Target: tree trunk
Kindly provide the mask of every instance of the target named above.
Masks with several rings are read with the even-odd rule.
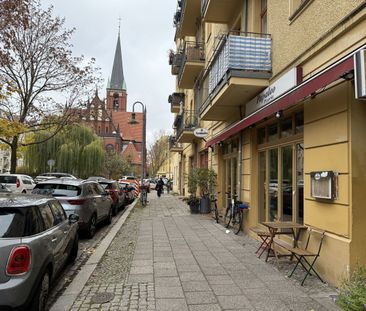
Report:
[[[18,136],[14,136],[13,139],[11,146],[11,160],[10,173],[14,174],[16,173],[17,163],[17,156],[18,140]]]

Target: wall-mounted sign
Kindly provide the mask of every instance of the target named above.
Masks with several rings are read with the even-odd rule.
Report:
[[[337,179],[338,173],[331,171],[320,171],[316,172],[310,172],[311,180],[311,197],[318,199],[322,199],[333,200],[337,198]]]
[[[354,54],[354,74],[355,84],[354,82],[355,90],[355,98],[358,99],[362,99],[366,100],[366,65],[365,58],[366,50],[361,50]]]
[[[204,138],[208,136],[208,130],[204,128],[198,128],[194,130],[194,136],[200,138]]]
[[[246,117],[274,100],[286,92],[302,82],[302,67],[295,67],[290,70],[282,76],[258,95],[249,102],[246,106]]]

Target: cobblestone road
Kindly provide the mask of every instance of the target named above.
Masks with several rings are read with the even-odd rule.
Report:
[[[243,234],[238,236],[226,232],[225,227],[214,223],[210,217],[203,215],[190,215],[187,206],[176,197],[164,194],[159,200],[153,192],[149,199],[149,206],[143,209],[137,206],[124,224],[74,303],[71,310],[76,311],[98,310],[153,311],[176,311],[257,310],[264,311],[268,310],[321,311],[339,310],[328,296],[336,292],[311,276],[306,282],[304,288],[298,284],[302,274],[289,279],[284,276],[289,266],[280,264],[280,270],[272,263],[265,263],[263,259],[258,259],[254,254],[257,242]]]

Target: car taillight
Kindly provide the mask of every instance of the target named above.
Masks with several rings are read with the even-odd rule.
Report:
[[[68,203],[72,205],[80,205],[85,204],[83,203],[87,200],[83,199],[75,199],[73,200],[67,200]]]
[[[13,248],[10,254],[7,266],[6,271],[8,275],[17,275],[26,273],[29,269],[31,260],[31,256],[29,247],[27,246],[19,246]]]
[[[16,182],[16,187],[19,188],[20,186],[20,181],[17,177]]]

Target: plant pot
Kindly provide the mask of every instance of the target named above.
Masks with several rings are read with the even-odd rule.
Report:
[[[190,203],[189,206],[190,206],[190,210],[192,214],[198,214],[200,211],[200,204],[198,203]]]
[[[208,197],[204,197],[200,199],[200,213],[205,214],[209,213],[210,211],[210,199]]]

